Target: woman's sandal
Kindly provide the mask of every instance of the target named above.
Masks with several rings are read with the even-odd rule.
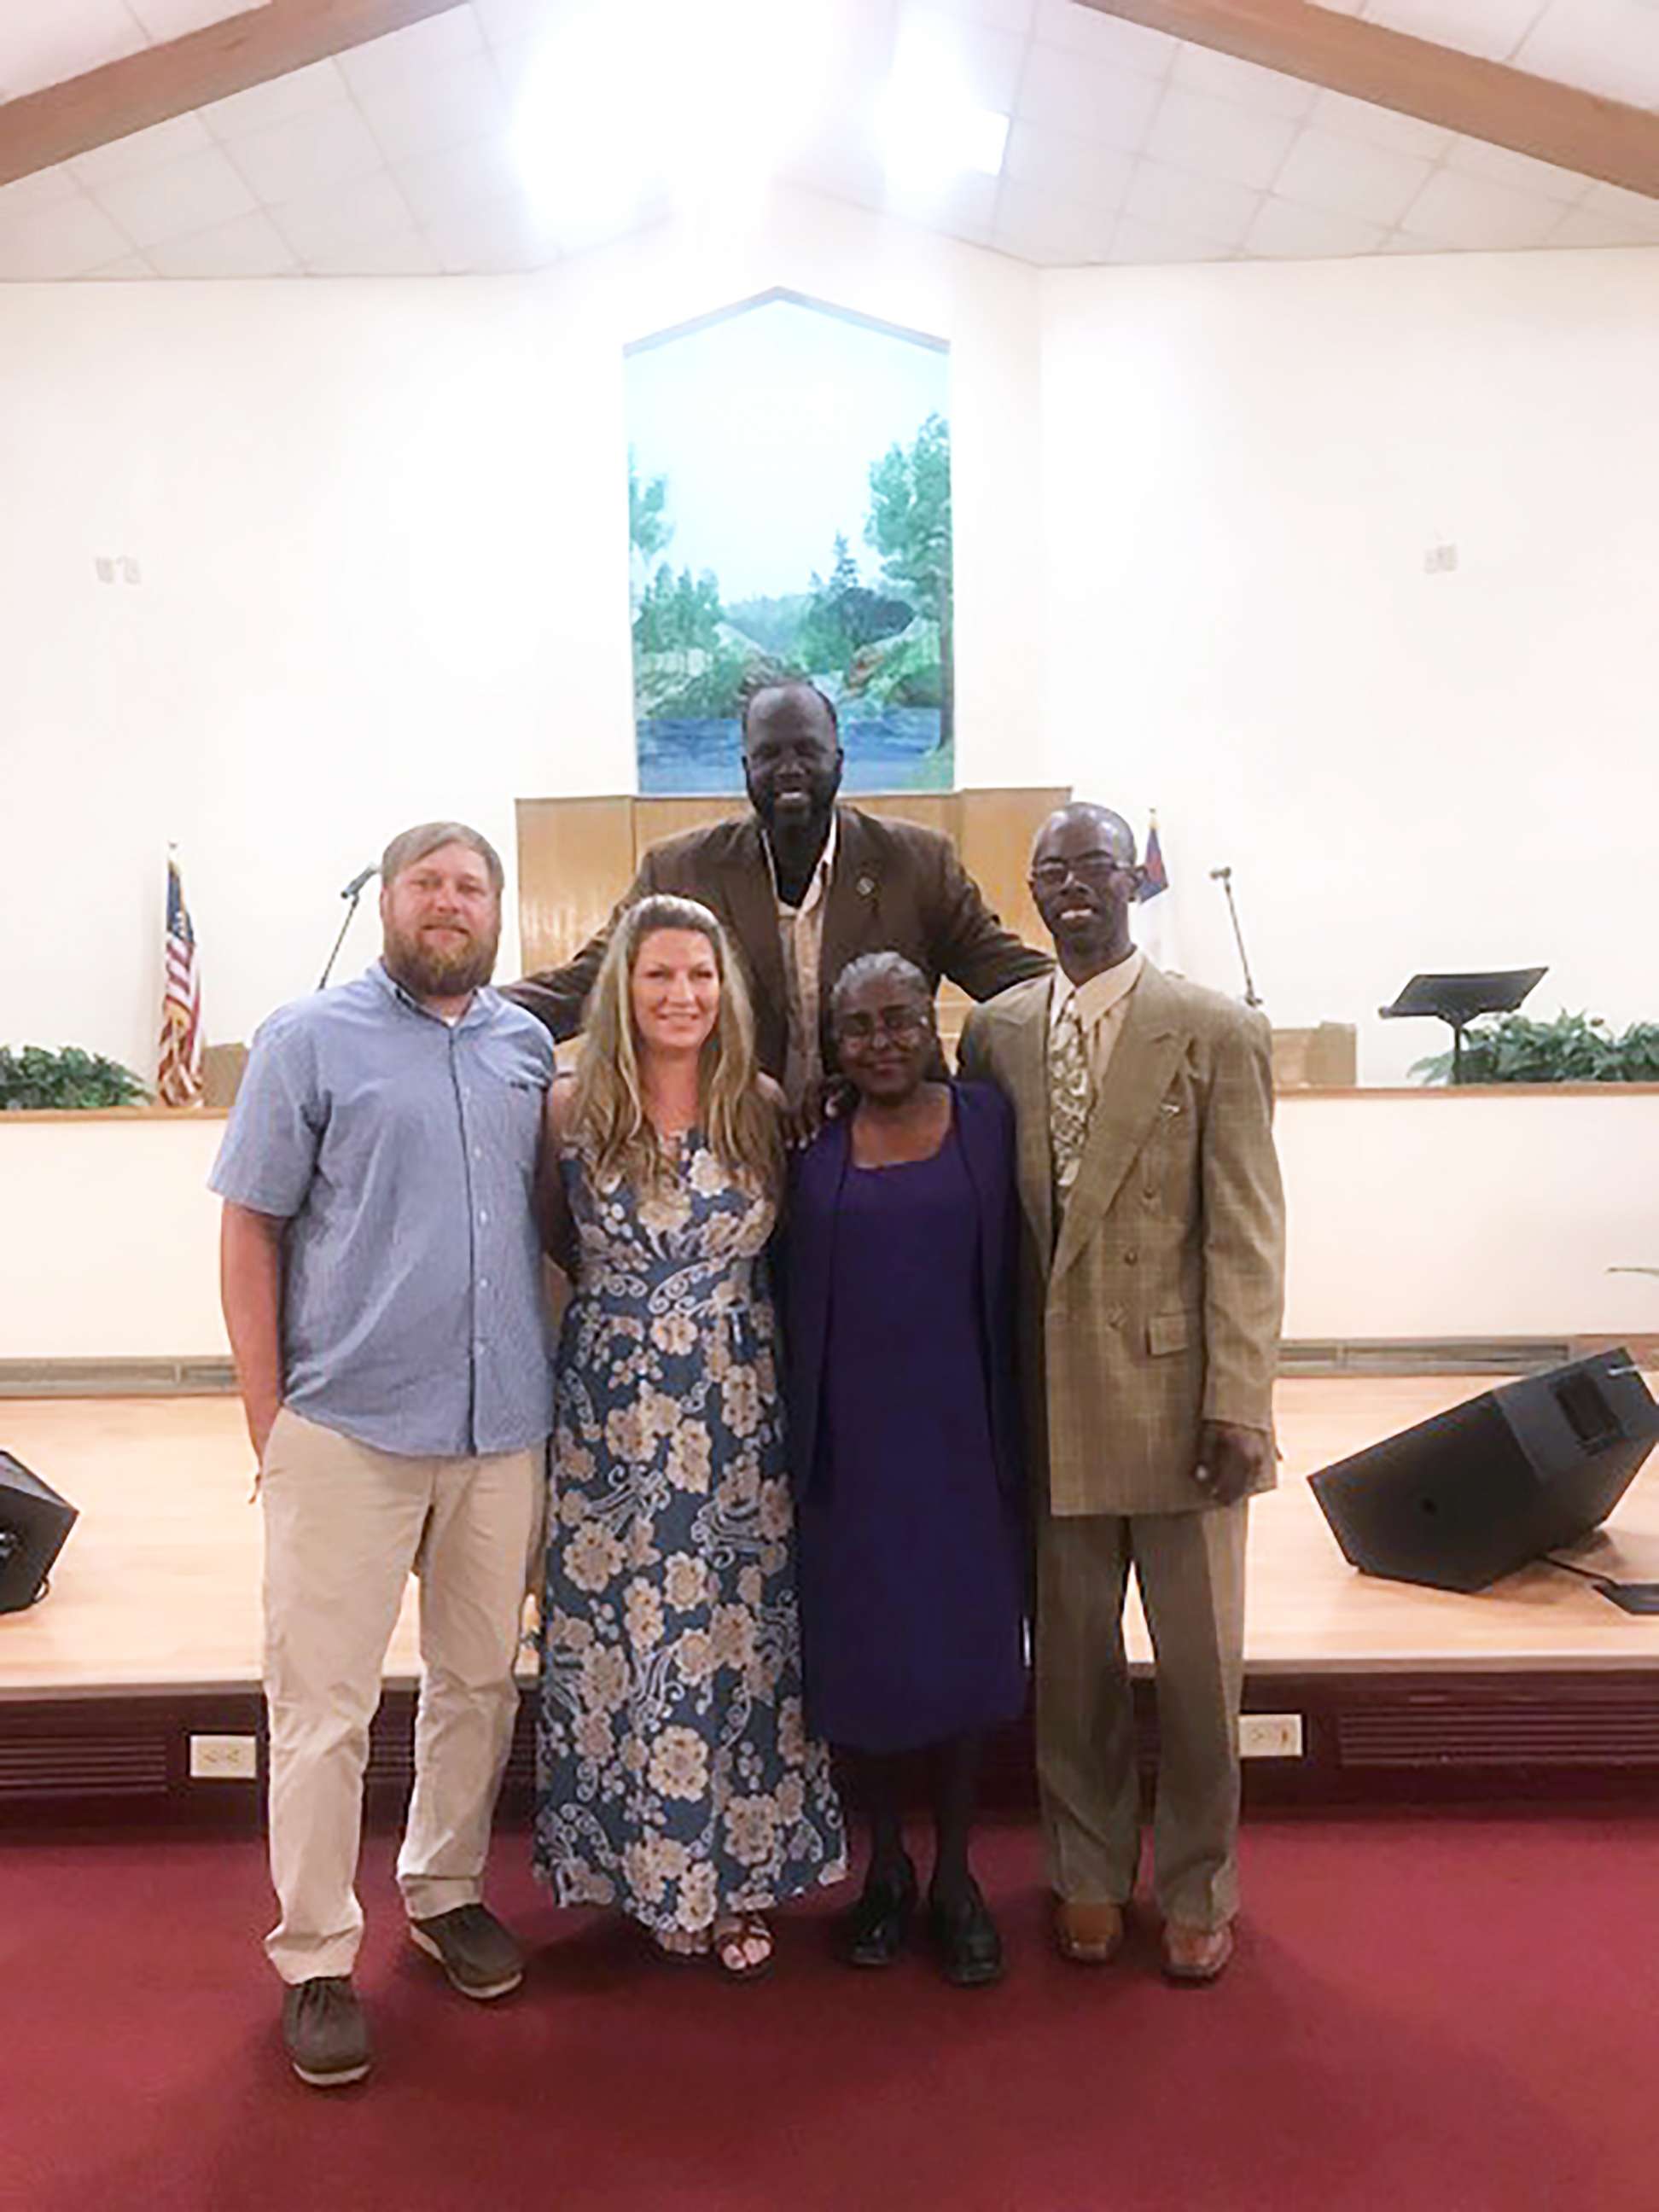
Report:
[[[653,1954],[660,1963],[675,1967],[697,1966],[706,1961],[710,1954],[711,1940],[709,1930],[706,1928],[695,1931],[646,1929]]]
[[[774,1957],[774,1938],[766,1919],[753,1913],[738,1916],[718,1924],[713,1936],[716,1962],[727,1978],[739,1982],[757,1980],[770,1972]],[[758,1950],[758,1956],[748,1955]]]

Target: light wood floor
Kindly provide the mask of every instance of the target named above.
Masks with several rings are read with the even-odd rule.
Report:
[[[251,1459],[237,1405],[228,1398],[123,1401],[0,1401],[0,1443],[80,1507],[82,1517],[59,1559],[50,1596],[29,1613],[0,1617],[0,1698],[154,1689],[243,1687],[258,1679],[259,1512],[249,1501]],[[1287,1380],[1278,1391],[1284,1463],[1280,1490],[1253,1508],[1247,1662],[1253,1672],[1655,1667],[1659,1664],[1659,1620],[1624,1616],[1587,1585],[1548,1568],[1531,1568],[1482,1595],[1463,1596],[1364,1579],[1347,1568],[1305,1485],[1306,1474],[1485,1388],[1476,1378]],[[1654,1456],[1605,1528],[1580,1550],[1584,1560],[1626,1578],[1659,1579],[1659,1455]],[[417,1671],[412,1600],[406,1603],[387,1662],[388,1680],[409,1681]],[[1146,1656],[1139,1616],[1131,1621],[1135,1656]]]

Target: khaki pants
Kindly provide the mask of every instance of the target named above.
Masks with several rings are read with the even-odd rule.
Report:
[[[511,1742],[519,1698],[514,1673],[526,1583],[539,1555],[545,1456],[540,1449],[477,1458],[411,1458],[376,1451],[283,1409],[268,1442],[260,1486],[264,1522],[264,1681],[270,1725],[269,1844],[281,1918],[265,1948],[285,1982],[350,1973],[363,1921],[355,1888],[369,1725],[380,1701],[382,1667],[410,1570],[420,1575],[422,1674],[416,1726],[415,1784],[397,1875],[410,1917],[426,1918],[479,1899],[494,1804]]]
[[[1134,1889],[1139,1852],[1139,1797],[1131,1690],[1121,1623],[1128,1569],[1133,1565],[1154,1651],[1160,1749],[1152,1836],[1155,1897],[1165,1917],[1197,1928],[1217,1928],[1237,1910],[1236,1845],[1239,1796],[1237,1722],[1241,1698],[1247,1500],[1231,1506],[1154,1516],[1042,1517],[1039,1527],[1036,1650],[1036,1758],[1050,1878],[1057,1895],[1072,1902],[1126,1902]]]

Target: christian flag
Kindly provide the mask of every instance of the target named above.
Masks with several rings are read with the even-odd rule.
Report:
[[[162,1001],[157,1091],[163,1104],[183,1108],[198,1103],[202,1095],[202,1037],[200,977],[196,941],[176,860],[168,856],[167,920],[164,954],[165,975]]]
[[[1137,939],[1156,966],[1173,973],[1181,973],[1173,925],[1173,900],[1166,900],[1162,905],[1151,905],[1169,891],[1170,881],[1162,851],[1156,813],[1152,813],[1142,860],[1143,878],[1137,898],[1142,908],[1152,907],[1139,921],[1136,931]]]

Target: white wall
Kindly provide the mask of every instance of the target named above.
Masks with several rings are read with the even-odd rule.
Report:
[[[1374,1012],[1414,969],[1551,964],[1528,1010],[1659,1018],[1654,867],[1659,787],[1659,256],[1641,250],[1057,272],[1044,278],[1044,412],[1049,757],[1059,776],[1143,819],[1157,806],[1183,962],[1192,975],[1236,990],[1237,969],[1213,866],[1231,863],[1258,984],[1278,1022],[1360,1020],[1362,1081],[1390,1082],[1447,1036],[1438,1023],[1378,1023]],[[1427,547],[1455,544],[1456,571],[1425,574]]]
[[[204,950],[210,1035],[233,1038],[313,979],[341,913],[335,891],[398,825],[432,812],[470,816],[511,851],[515,797],[631,784],[621,349],[629,339],[781,284],[951,340],[957,477],[960,773],[964,782],[1062,781],[1162,819],[1181,965],[1228,988],[1237,975],[1212,865],[1232,862],[1260,981],[1276,1020],[1358,1019],[1364,1078],[1387,1081],[1440,1042],[1437,1024],[1379,1024],[1373,1011],[1416,966],[1551,962],[1534,1006],[1656,1015],[1651,855],[1659,776],[1659,255],[1638,251],[1048,273],[797,191],[717,251],[668,228],[532,278],[0,287],[0,613],[9,674],[0,759],[12,836],[0,1040],[90,1043],[149,1070],[159,991],[161,858],[177,836]],[[140,560],[142,586],[99,584],[98,553]],[[1425,574],[1425,546],[1455,543],[1456,573]],[[349,974],[376,942],[366,913],[346,950]]]
[[[516,797],[633,788],[622,351],[627,341],[780,285],[950,340],[957,514],[959,774],[969,783],[1033,775],[1040,580],[1038,273],[1028,267],[799,191],[781,197],[752,233],[717,248],[669,228],[536,277],[366,282],[0,286],[0,610],[9,676],[0,753],[9,821],[9,957],[0,972],[0,1042],[84,1042],[153,1073],[165,843],[179,839],[203,954],[209,1036],[245,1037],[269,1007],[311,987],[342,913],[335,893],[398,826],[434,814],[472,819],[511,857]],[[142,586],[99,584],[97,554],[137,558]],[[361,967],[379,940],[369,915],[358,921],[339,972]],[[518,972],[510,920],[501,971]]]
[[[1288,1197],[1289,1254],[1285,1337],[1297,1340],[1647,1335],[1659,1332],[1659,1279],[1607,1273],[1613,1265],[1659,1265],[1659,1219],[1650,1164],[1659,1154],[1659,1092],[1616,1090],[1600,1096],[1485,1093],[1429,1098],[1377,1093],[1281,1098],[1277,1128]],[[218,1116],[0,1121],[0,1209],[9,1254],[23,1259],[0,1270],[0,1358],[49,1360],[223,1357],[227,1349],[217,1302],[218,1205],[204,1185],[224,1125]]]

